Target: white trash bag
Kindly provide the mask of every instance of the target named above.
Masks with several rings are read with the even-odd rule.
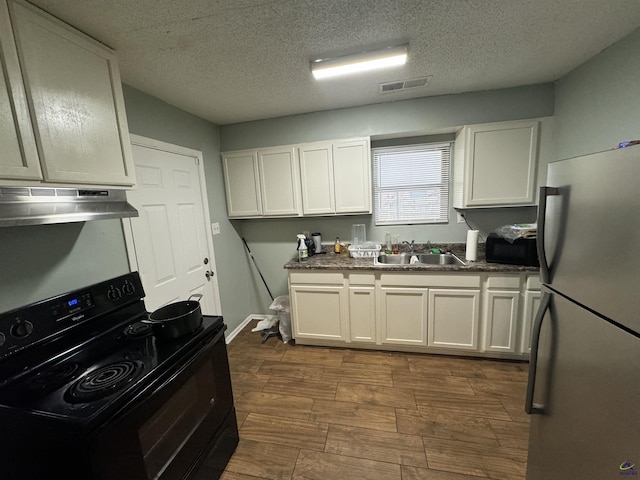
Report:
[[[292,338],[292,333],[290,313],[290,301],[288,295],[282,295],[275,298],[269,308],[277,312],[279,323],[279,328],[280,334],[284,343],[288,343]]]
[[[279,321],[275,315],[270,315],[266,316],[255,325],[257,326],[250,331],[254,332],[260,332],[271,328]]]

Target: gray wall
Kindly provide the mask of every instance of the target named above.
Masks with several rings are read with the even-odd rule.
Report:
[[[553,114],[554,90],[553,83],[515,88],[406,100],[367,106],[321,112],[221,126],[221,151],[291,144],[303,142],[359,136],[402,135],[429,135],[455,131],[461,125],[549,116]]]
[[[542,117],[553,115],[554,89],[552,83],[508,89],[416,99],[355,108],[337,110],[222,126],[221,131],[222,151],[289,144],[327,139],[369,135],[374,139],[379,138],[441,134],[458,130],[461,125]],[[371,215],[285,219],[245,220],[234,222],[250,244],[255,257],[274,295],[287,293],[287,277],[282,265],[295,256],[296,234],[305,230],[322,232],[324,241],[331,242],[338,236],[342,239],[350,240],[352,223],[364,223],[367,227],[367,239],[383,242],[385,231],[400,235],[401,239],[423,242],[429,240],[434,243],[465,242],[467,227],[464,223],[457,224],[455,212],[452,208],[449,224],[382,227],[375,227]],[[532,221],[535,217],[535,208],[517,208],[468,212],[467,218],[471,225],[486,234],[502,224]],[[267,313],[270,300],[264,290],[258,290],[262,303],[262,312]]]
[[[556,158],[561,159],[609,149],[625,140],[640,139],[640,28],[580,66],[556,83],[555,132]]]
[[[129,271],[121,224],[120,220],[102,220],[93,222],[0,228],[0,313],[30,303],[120,275]]]

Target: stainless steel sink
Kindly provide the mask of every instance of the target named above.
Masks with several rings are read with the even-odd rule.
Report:
[[[380,254],[375,263],[387,265],[407,265],[411,264],[411,259],[415,257],[414,264],[443,265],[453,265],[464,266],[465,264],[459,258],[452,254],[448,253],[444,254],[412,253],[403,252],[398,254]]]

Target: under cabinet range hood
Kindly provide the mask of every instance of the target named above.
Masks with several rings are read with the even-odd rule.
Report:
[[[0,227],[49,224],[132,217],[138,217],[138,211],[127,202],[125,190],[34,187],[8,187],[0,186]]]

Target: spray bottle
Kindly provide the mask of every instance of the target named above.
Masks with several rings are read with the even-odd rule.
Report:
[[[305,235],[301,234],[297,234],[298,244],[298,260],[301,262],[306,261],[308,257],[308,251],[307,246],[305,241],[306,239]]]

